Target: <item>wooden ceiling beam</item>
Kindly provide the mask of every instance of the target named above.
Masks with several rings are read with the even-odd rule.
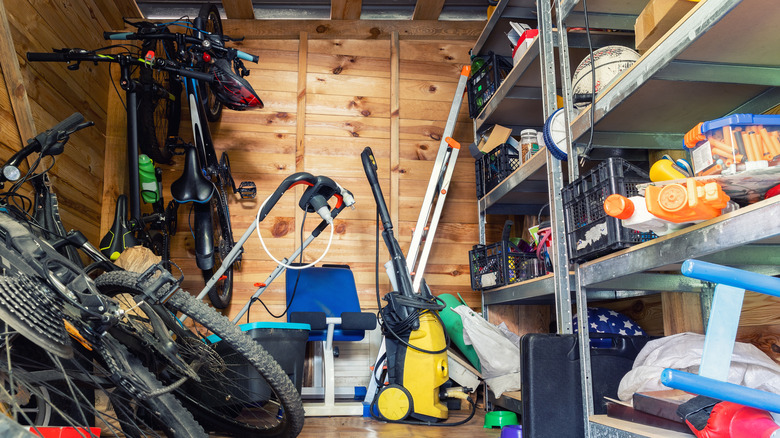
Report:
[[[444,6],[445,0],[417,0],[413,16],[413,20],[438,20]]]
[[[356,20],[360,19],[362,7],[362,0],[331,0],[331,9],[330,20]]]
[[[111,29],[119,30],[125,28],[125,24],[122,18],[135,19],[144,18],[142,13],[135,0],[94,0],[94,2],[100,12],[103,14]]]
[[[222,0],[222,4],[224,8],[227,19],[253,19],[255,18],[253,5],[251,0]]]
[[[485,26],[485,21],[458,21],[456,27],[449,22],[422,20],[418,21],[406,20],[223,20],[224,33],[228,35],[240,35],[250,39],[267,39],[271,40],[298,39],[301,32],[307,32],[309,40],[318,39],[372,39],[389,40],[393,31],[397,31],[401,40],[467,40],[476,41]]]

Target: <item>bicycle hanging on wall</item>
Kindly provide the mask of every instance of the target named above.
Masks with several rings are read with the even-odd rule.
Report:
[[[191,227],[194,237],[196,262],[206,282],[213,276],[215,266],[219,266],[235,244],[232,231],[228,202],[228,193],[238,193],[243,200],[256,197],[256,187],[253,181],[243,181],[237,187],[232,175],[228,154],[224,152],[217,157],[208,123],[219,120],[224,106],[234,110],[263,107],[263,103],[244,77],[249,74],[241,60],[257,62],[259,57],[225,46],[224,42],[241,40],[222,35],[222,23],[215,5],[203,5],[188,34],[169,31],[168,24],[181,26],[180,22],[158,24],[142,23],[128,23],[139,28],[138,32],[105,32],[103,37],[113,40],[140,40],[146,46],[155,41],[176,41],[176,61],[193,69],[214,74],[211,82],[197,78],[184,78],[184,89],[193,131],[193,144],[172,143],[169,131],[166,148],[184,148],[185,161],[182,176],[171,184],[172,198],[179,204],[191,204]],[[215,307],[226,308],[232,298],[233,273],[234,267],[240,267],[240,255],[209,290],[208,296]]]
[[[237,187],[231,173],[229,157],[224,151],[218,159],[208,126],[208,120],[219,115],[222,105],[238,110],[254,107],[262,107],[262,103],[244,77],[248,73],[240,60],[258,61],[256,56],[224,46],[224,40],[233,40],[218,33],[207,33],[196,29],[209,28],[221,31],[221,25],[212,5],[205,5],[196,21],[194,36],[182,33],[171,33],[165,26],[140,24],[139,32],[105,32],[105,38],[115,40],[142,40],[146,59],[134,58],[128,54],[107,55],[76,49],[63,49],[52,54],[28,54],[29,61],[75,61],[67,68],[76,70],[80,61],[113,62],[120,65],[120,86],[125,90],[128,122],[127,137],[130,190],[127,197],[119,196],[111,230],[101,242],[101,252],[114,259],[126,248],[140,243],[151,248],[167,262],[169,255],[169,239],[176,231],[177,205],[190,203],[193,220],[191,227],[195,243],[196,261],[205,281],[212,277],[215,268],[234,246],[228,203],[228,189],[246,199],[255,198],[257,188],[253,182],[242,182]],[[163,142],[158,129],[156,143],[143,142],[146,148],[168,151],[177,147],[185,148],[185,163],[182,176],[171,185],[173,201],[165,208],[160,194],[154,201],[152,214],[142,216],[140,206],[141,195],[146,192],[140,186],[138,169],[140,134],[139,112],[129,110],[144,102],[152,102],[152,108],[164,106],[172,117],[178,112],[170,108],[176,98],[173,77],[183,77],[192,120],[194,144],[170,143],[173,124],[169,122]],[[241,265],[239,258],[227,269],[209,291],[208,296],[215,307],[226,308],[232,296],[233,268]],[[158,70],[167,74],[168,84],[146,85],[131,78],[131,70],[136,65],[142,70]],[[163,47],[166,56],[158,57],[150,47]],[[138,95],[150,91],[157,98],[151,99]],[[161,184],[161,170],[155,172],[157,183]],[[140,78],[153,78],[152,74],[146,71]],[[217,87],[208,86],[216,81]]]

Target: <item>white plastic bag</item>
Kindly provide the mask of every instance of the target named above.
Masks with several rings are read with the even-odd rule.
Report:
[[[497,397],[505,391],[520,389],[520,348],[497,327],[486,320],[466,306],[458,306],[452,310],[461,316],[463,324],[463,332],[464,342],[473,346],[480,360],[482,375]]]
[[[705,336],[694,333],[680,333],[648,342],[638,355],[631,370],[621,380],[617,394],[621,400],[629,400],[635,392],[642,392],[669,389],[660,382],[661,373],[666,367],[697,374],[701,361]],[[777,394],[780,393],[780,366],[754,345],[736,341],[732,355],[728,382]]]

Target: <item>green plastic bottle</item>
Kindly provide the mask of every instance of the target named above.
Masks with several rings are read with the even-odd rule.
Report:
[[[142,199],[147,203],[152,203],[157,202],[160,198],[160,188],[155,173],[155,169],[154,162],[146,154],[141,154],[139,157],[139,180]]]

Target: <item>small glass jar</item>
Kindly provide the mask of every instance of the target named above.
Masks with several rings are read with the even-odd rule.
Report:
[[[522,131],[521,132],[521,138],[520,142],[521,146],[521,159],[523,163],[529,160],[533,154],[539,150],[538,142],[537,137],[537,131],[533,129],[527,129]]]

